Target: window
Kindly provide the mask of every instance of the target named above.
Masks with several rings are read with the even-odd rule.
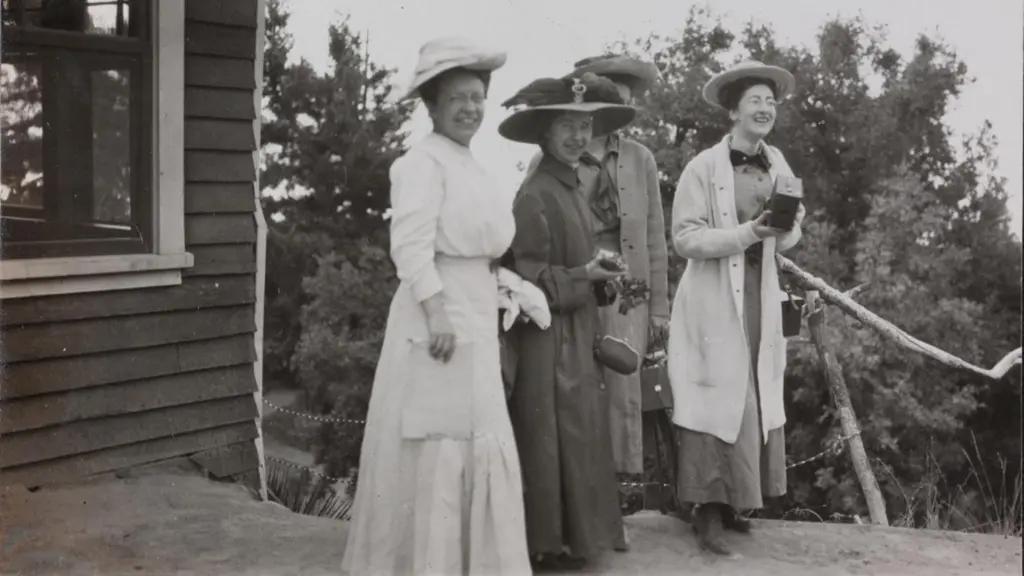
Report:
[[[0,65],[0,255],[0,298],[131,288],[180,283],[180,269],[192,266],[192,257],[184,250],[184,0],[3,0],[3,56]]]
[[[3,62],[0,66],[3,138],[2,157],[0,161],[0,212],[3,228],[2,258],[8,259],[153,252],[154,242],[149,127],[152,111],[150,30],[146,0],[4,0]]]

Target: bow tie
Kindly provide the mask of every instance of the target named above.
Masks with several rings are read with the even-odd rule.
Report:
[[[730,149],[730,161],[733,166],[752,165],[761,168],[769,172],[771,163],[763,152],[763,150],[755,154],[749,155],[736,149]]]

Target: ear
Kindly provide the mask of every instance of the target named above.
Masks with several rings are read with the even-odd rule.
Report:
[[[730,120],[734,123],[738,121],[739,117],[739,114],[737,110],[732,110],[730,111],[729,112],[729,116]]]

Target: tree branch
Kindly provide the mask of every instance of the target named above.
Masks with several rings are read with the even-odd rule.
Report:
[[[992,368],[987,370],[974,365],[925,342],[918,340],[859,304],[846,294],[840,292],[822,280],[804,271],[782,255],[776,254],[779,269],[792,275],[796,283],[809,291],[819,291],[823,300],[837,306],[847,314],[873,329],[880,335],[895,342],[905,349],[925,355],[952,367],[966,369],[995,380],[1002,379],[1011,368],[1021,363],[1022,351],[1019,347],[1008,354]]]

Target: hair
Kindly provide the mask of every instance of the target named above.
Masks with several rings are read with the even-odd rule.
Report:
[[[440,87],[445,79],[461,73],[473,75],[481,80],[484,86],[484,92],[486,97],[488,91],[491,78],[491,72],[473,70],[463,67],[457,67],[448,70],[432,78],[421,85],[418,91],[421,98],[425,103],[432,106],[436,105]]]
[[[778,98],[778,87],[776,83],[768,78],[760,77],[746,77],[731,82],[722,87],[719,91],[719,100],[722,106],[731,111],[738,110],[739,102],[745,92],[752,87],[761,85],[766,86],[772,91],[773,97]]]
[[[558,110],[541,110],[534,113],[538,116],[536,124],[537,128],[537,134],[536,139],[543,152],[548,153],[546,148],[548,141],[547,136],[552,126],[565,112]]]

